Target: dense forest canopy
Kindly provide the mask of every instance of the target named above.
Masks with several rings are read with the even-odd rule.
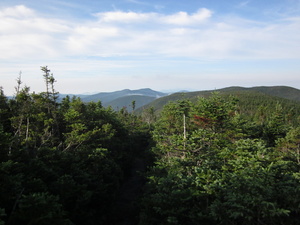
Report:
[[[144,206],[141,216],[142,224],[299,224],[299,167],[299,127],[294,127],[282,109],[278,104],[269,115],[265,110],[261,116],[245,119],[237,110],[237,99],[233,97],[224,98],[215,93],[209,98],[199,98],[195,104],[186,99],[165,105],[152,133],[156,144],[153,150],[156,156],[155,164],[149,173],[149,180],[144,199]]]
[[[296,103],[290,102],[288,107],[279,101],[271,101],[269,97],[255,96],[248,92],[248,96],[212,94],[207,97],[171,101],[157,114],[152,106],[136,114],[134,100],[130,112],[125,108],[116,111],[109,107],[104,107],[100,101],[84,103],[79,97],[65,97],[61,102],[57,101],[58,93],[55,89],[55,79],[48,67],[41,67],[45,83],[45,93],[31,93],[29,87],[22,85],[21,76],[17,80],[15,97],[8,99],[1,88],[0,92],[0,224],[39,224],[139,224],[143,225],[162,224],[300,224],[300,182],[300,133],[298,107]],[[244,104],[246,96],[251,104]],[[137,169],[144,173],[135,173]],[[145,178],[136,180],[137,176]]]

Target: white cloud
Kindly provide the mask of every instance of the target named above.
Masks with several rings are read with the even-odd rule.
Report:
[[[22,58],[25,60],[29,59],[55,57],[60,56],[64,48],[64,37],[67,36],[70,31],[69,22],[55,19],[49,19],[38,16],[34,11],[22,5],[0,10],[0,51],[5,54],[0,54],[0,59],[11,59]]]
[[[3,17],[14,17],[19,18],[30,17],[34,16],[34,10],[30,9],[23,5],[16,5],[18,6],[5,8],[4,9],[0,11],[0,18]]]
[[[75,27],[69,35],[66,41],[66,43],[69,53],[77,54],[84,55],[82,54],[93,55],[98,55],[97,52],[98,51],[107,45],[105,40],[118,36],[118,29],[114,27],[103,27],[95,25],[88,25],[86,26],[81,26]],[[101,53],[100,51],[99,54]]]
[[[212,11],[203,8],[192,14],[185,12],[179,12],[174,14],[142,13],[117,11],[97,13],[95,18],[88,21],[74,22],[67,20],[43,17],[31,9],[21,5],[0,10],[1,19],[0,24],[0,51],[7,53],[0,55],[1,59],[28,58],[51,58],[56,57],[62,59],[69,56],[83,57],[88,56],[131,56],[146,55],[172,57],[225,58],[300,58],[300,47],[298,43],[300,38],[300,17],[287,18],[273,23],[260,23],[236,17],[213,17]]]
[[[173,14],[169,15],[154,13],[142,13],[130,12],[116,11],[104,12],[95,14],[95,16],[99,18],[100,22],[107,23],[141,23],[146,22],[157,23],[157,24],[161,23],[177,25],[193,25],[204,22],[212,16],[212,11],[205,8],[201,8],[197,12],[193,14],[189,14],[186,12],[180,12]]]
[[[191,15],[185,12],[179,12],[175,14],[167,16],[162,16],[161,20],[165,22],[165,23],[177,25],[189,25],[201,23],[205,21],[212,16],[212,11],[209,10],[205,8],[202,8],[195,13]]]
[[[155,13],[140,13],[130,12],[116,11],[112,11],[110,12],[98,13],[94,15],[97,16],[99,18],[100,22],[109,23],[117,22],[119,23],[123,23],[142,22],[147,21],[154,16],[155,16]]]

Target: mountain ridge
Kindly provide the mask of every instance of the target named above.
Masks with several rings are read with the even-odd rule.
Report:
[[[99,101],[99,100],[104,104],[108,103],[117,99],[121,97],[128,96],[138,95],[152,97],[161,97],[166,95],[168,94],[156,91],[155,91],[149,88],[144,88],[140,89],[134,90],[127,89],[111,92],[100,92],[96,94],[90,95],[83,98],[81,99],[85,102],[94,101]]]
[[[135,101],[135,109],[140,109],[153,106],[155,108],[160,108],[164,105],[171,101],[175,101],[179,99],[186,98],[207,97],[213,92],[218,92],[236,95],[237,94],[240,95],[241,93],[245,94],[246,92],[253,93],[260,93],[266,95],[280,98],[295,101],[300,103],[300,90],[292,87],[286,86],[257,86],[251,87],[232,86],[213,90],[194,91],[188,92],[184,91],[184,92],[167,93],[156,91],[152,89],[148,88],[144,88],[135,90],[125,89],[117,91],[109,92],[100,92],[96,94],[88,95],[75,95],[71,94],[68,96],[76,96],[81,98],[83,102],[100,101],[106,107],[111,106],[115,110],[119,110],[122,108],[127,108],[128,112],[132,110],[132,102]],[[66,94],[60,94],[61,98],[67,96]]]
[[[161,110],[164,105],[171,101],[176,101],[182,99],[188,99],[195,100],[199,97],[206,97],[210,96],[214,92],[218,92],[224,95],[233,95],[239,98],[243,98],[244,101],[247,98],[249,102],[251,98],[254,102],[253,96],[256,96],[260,98],[265,98],[272,99],[272,101],[289,102],[291,101],[297,104],[300,104],[300,90],[292,87],[286,86],[262,86],[248,87],[232,86],[224,88],[212,90],[198,91],[189,92],[185,93],[174,93],[155,100],[152,102],[143,106],[142,108],[138,109],[138,111],[142,111],[144,109],[149,107],[153,107],[157,111]]]

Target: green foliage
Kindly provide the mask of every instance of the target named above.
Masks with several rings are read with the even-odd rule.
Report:
[[[230,127],[231,119],[234,115],[236,110],[237,101],[238,100],[230,96],[229,99],[225,99],[221,97],[218,93],[213,93],[211,97],[209,99],[201,98],[197,101],[199,102],[195,104],[195,115],[200,117],[202,120],[197,121],[200,125],[204,126],[208,126],[212,129],[221,131],[223,129],[227,129]]]
[[[110,108],[104,108],[100,102],[83,103],[81,99],[76,97],[71,98],[67,96],[61,103],[57,103],[57,93],[54,88],[55,79],[47,67],[41,67],[46,85],[46,91],[41,93],[30,93],[30,87],[21,87],[21,76],[18,80],[17,92],[14,98],[7,100],[1,88],[0,97],[0,185],[0,224],[108,224],[112,224],[119,212],[115,210],[121,188],[131,170],[132,165],[136,157],[142,157],[143,147],[148,145],[150,140],[149,127],[140,117],[128,112],[120,113],[114,111]]]
[[[298,163],[299,165],[300,163],[300,127],[298,127],[290,129],[286,136],[283,138],[279,138],[277,141],[277,145],[276,147],[278,151],[282,154],[282,156],[290,160]]]
[[[65,219],[65,213],[62,208],[62,205],[58,201],[58,197],[51,195],[47,193],[35,193],[31,194],[22,196],[22,198],[19,203],[19,209],[14,219],[13,224],[26,224],[39,225],[62,224],[62,225],[73,224],[69,220]]]
[[[3,127],[3,131],[6,132],[10,131],[10,127],[11,128],[9,119],[10,115],[10,110],[7,97],[4,94],[2,87],[0,87],[0,123]]]
[[[156,156],[156,163],[148,175],[148,182],[143,201],[143,208],[141,216],[141,224],[298,224],[300,197],[299,181],[299,129],[291,129],[286,125],[282,108],[278,105],[271,116],[265,118],[261,139],[252,138],[258,125],[253,126],[251,133],[247,129],[251,123],[242,118],[236,111],[237,102],[235,98],[226,99],[215,93],[210,99],[201,98],[198,102],[189,104],[189,114],[186,126],[188,131],[185,139],[183,135],[183,124],[179,115],[176,119],[181,121],[176,123],[173,117],[180,114],[181,102],[173,103],[165,107],[153,133],[156,141],[156,147],[152,149]],[[277,143],[278,148],[273,147]],[[285,137],[286,132],[290,130]]]
[[[10,133],[4,132],[3,126],[4,125],[0,124],[0,141],[1,139],[0,146],[0,162],[5,161],[8,159],[9,149],[9,148],[11,137]]]
[[[242,115],[242,117],[248,120],[255,120],[260,122],[264,122],[264,118],[267,118],[273,112],[276,107],[278,103],[282,106],[285,116],[286,121],[294,125],[299,125],[299,115],[300,111],[299,96],[299,90],[287,87],[258,87],[250,88],[233,87],[216,90],[226,99],[229,96],[234,96],[238,98],[237,108],[237,112]],[[164,106],[168,104],[170,101],[174,102],[185,99],[189,100],[195,103],[199,97],[202,98],[206,98],[210,97],[213,91],[200,91],[196,92],[180,93],[175,93],[158,99],[154,101],[147,105],[147,107],[154,107],[156,112],[160,112]]]
[[[171,102],[165,106],[158,121],[155,123],[160,126],[157,126],[157,129],[162,129],[160,132],[164,133],[166,135],[179,134],[183,133],[183,126],[184,120],[183,122],[184,115],[189,117],[189,113],[191,108],[191,102],[187,100],[181,100],[177,102]]]
[[[283,103],[279,98],[275,100],[264,94],[243,93],[237,92],[238,100],[229,93],[204,93],[196,99],[193,93],[179,96],[180,100],[169,102],[159,114],[154,108],[149,108],[139,115],[135,109],[138,102],[132,101],[132,111],[123,108],[118,111],[103,107],[101,102],[84,103],[79,97],[67,97],[57,103],[57,93],[54,88],[55,79],[47,67],[41,67],[46,85],[46,91],[38,94],[30,92],[30,87],[21,87],[21,75],[17,81],[16,94],[14,98],[7,100],[1,88],[0,98],[0,224],[118,224],[120,218],[131,217],[141,225],[164,224],[299,224],[300,186],[300,129],[298,125],[298,107],[293,102]],[[147,164],[151,166],[145,175],[147,181],[142,198],[128,204],[123,203],[124,195],[129,193],[125,184],[139,185],[144,181],[136,180],[136,162],[140,163],[146,157]],[[138,212],[129,212],[134,208]],[[130,224],[129,220],[121,222]],[[193,97],[188,101],[185,97]]]
[[[3,217],[6,215],[5,212],[6,211],[2,208],[0,208],[0,221],[0,225],[5,225],[5,221],[1,219]]]

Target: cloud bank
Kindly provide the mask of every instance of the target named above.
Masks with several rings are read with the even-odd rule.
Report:
[[[298,43],[300,39],[300,18],[287,18],[271,23],[264,23],[253,21],[248,21],[241,18],[217,17],[210,9],[202,8],[194,13],[180,12],[172,14],[144,13],[117,11],[95,13],[93,19],[73,22],[66,20],[44,17],[37,12],[23,5],[19,5],[11,8],[0,9],[0,51],[7,53],[0,55],[1,59],[13,59],[25,57],[33,58],[62,57],[98,56],[102,57],[155,55],[166,57],[190,57],[219,59],[228,58],[300,58],[300,47]]]

